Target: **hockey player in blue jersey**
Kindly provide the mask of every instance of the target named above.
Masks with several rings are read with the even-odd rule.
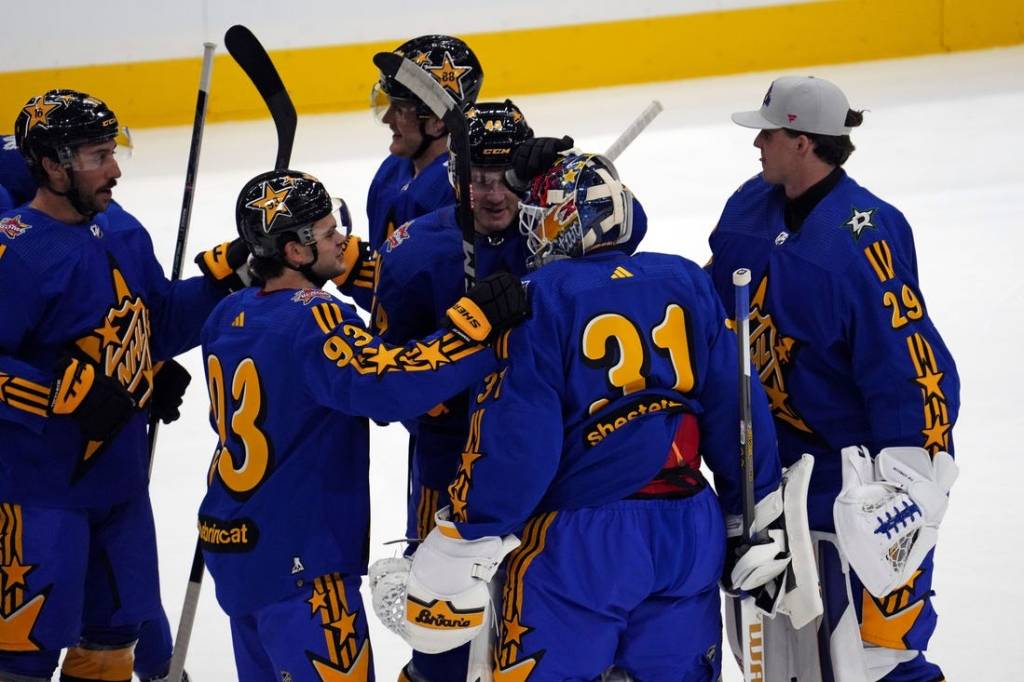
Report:
[[[239,680],[373,680],[371,653],[358,587],[367,562],[369,522],[368,417],[391,420],[414,416],[477,381],[496,367],[495,354],[481,343],[525,315],[526,298],[518,279],[508,275],[483,280],[448,312],[454,330],[443,330],[404,345],[387,345],[367,331],[354,309],[318,288],[345,269],[346,236],[338,232],[331,199],[316,177],[285,169],[261,174],[244,185],[236,205],[237,226],[254,255],[253,268],[266,284],[231,295],[216,308],[203,328],[202,343],[211,401],[211,423],[219,438],[210,468],[209,489],[198,514],[204,559],[216,583],[218,601],[230,617]]]
[[[370,96],[374,112],[392,133],[388,158],[381,164],[370,185],[366,203],[369,222],[369,246],[376,252],[397,227],[412,219],[455,202],[453,191],[448,182],[447,131],[443,123],[410,91],[392,78],[381,75]],[[414,62],[435,78],[460,105],[475,102],[482,86],[484,74],[480,62],[466,43],[455,37],[443,35],[424,35],[412,39],[395,48],[395,52]]]
[[[932,604],[932,546],[956,472],[951,431],[959,410],[959,382],[955,364],[928,313],[920,287],[912,230],[902,213],[855,182],[841,168],[853,149],[849,134],[863,120],[836,85],[818,78],[786,77],[772,82],[760,110],[733,114],[735,123],[759,130],[753,144],[761,153],[762,173],[747,181],[730,198],[710,239],[713,258],[708,268],[722,299],[729,297],[729,274],[740,265],[753,271],[751,354],[773,409],[782,463],[788,466],[805,452],[816,456],[807,512],[816,537],[825,613],[818,640],[827,644],[816,651],[813,627],[796,634],[769,629],[766,636],[767,680],[818,679],[915,681],[928,682],[944,679],[939,668],[923,655],[937,620]],[[797,660],[796,669],[786,669],[788,660]],[[845,581],[846,565],[854,569]]]
[[[623,253],[631,237],[632,198],[607,158],[571,152],[534,180],[521,209],[520,224],[538,271],[527,278],[532,318],[497,342],[501,364],[471,395],[471,427],[457,474],[449,489],[451,503],[411,560],[387,559],[370,568],[375,610],[386,625],[426,652],[447,649],[487,628],[488,581],[508,553],[501,628],[496,650],[495,680],[594,680],[613,665],[641,680],[717,680],[720,663],[721,629],[718,586],[726,553],[726,531],[722,513],[740,513],[736,343],[708,277],[695,264],[674,255]],[[772,423],[763,392],[754,392],[757,498],[778,501],[780,476]],[[765,583],[783,573],[788,561],[781,546],[774,546],[762,573]],[[701,458],[715,474],[718,499],[699,471]]]
[[[30,202],[0,215],[0,296],[6,303],[0,327],[0,488],[0,572],[2,576],[0,677],[49,681],[64,647],[71,647],[63,661],[62,680],[129,679],[132,669],[132,649],[142,622],[161,618],[154,532],[148,492],[147,416],[171,417],[181,399],[157,402],[153,376],[158,364],[198,343],[200,324],[227,289],[213,274],[172,283],[163,276],[147,232],[132,216],[112,202],[112,191],[121,173],[115,155],[119,124],[114,114],[101,100],[73,90],[54,90],[30,99],[15,121],[16,142],[38,187]]]
[[[379,268],[370,318],[375,321],[375,332],[391,343],[405,343],[432,331],[446,309],[464,293],[462,232],[458,224],[455,203],[401,225],[383,243],[377,260]],[[470,104],[466,110],[471,151],[473,211],[477,276],[481,277],[501,271],[525,275],[527,254],[525,242],[517,230],[518,196],[505,184],[504,173],[514,149],[534,135],[522,113],[511,101]],[[419,541],[433,528],[436,510],[448,504],[446,489],[455,473],[468,428],[466,395],[459,395],[405,423],[411,435],[410,488],[407,519],[406,537]],[[467,648],[436,655],[413,652],[413,659],[403,672],[408,680],[434,682],[465,677]]]
[[[166,614],[162,611],[156,619],[142,623],[134,653],[134,670],[142,682],[157,682],[167,673],[172,652],[172,639]],[[36,185],[25,159],[17,149],[15,135],[1,137],[3,145],[0,149],[0,212],[32,201],[36,191]],[[178,410],[191,377],[182,365],[173,360],[168,360],[154,368],[152,409],[165,424],[176,420],[180,414]],[[119,154],[123,151],[122,144],[131,142],[123,127],[117,139]],[[117,202],[111,199],[107,212],[121,210]]]

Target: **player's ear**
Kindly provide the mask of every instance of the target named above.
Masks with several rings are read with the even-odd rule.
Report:
[[[447,130],[445,124],[437,117],[432,115],[424,120],[424,129],[427,134],[435,137],[447,134]]]
[[[40,161],[43,169],[48,179],[51,186],[59,186],[67,180],[67,171],[60,162],[47,156],[41,156]],[[57,188],[63,189],[61,186]]]
[[[295,266],[300,266],[308,260],[307,248],[302,245],[297,241],[293,239],[286,242],[283,247],[283,254],[286,263]]]

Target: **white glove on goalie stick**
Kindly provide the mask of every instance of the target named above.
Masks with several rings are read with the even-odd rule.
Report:
[[[936,542],[938,528],[947,508],[949,491],[958,476],[958,467],[949,453],[939,452],[933,457],[925,449],[914,447],[893,447],[883,449],[873,461],[867,448],[857,446],[843,448],[843,487],[835,502],[833,514],[840,547],[866,589],[877,597],[882,597],[908,582]]]
[[[781,487],[762,499],[755,507],[754,533],[767,528],[768,542],[745,546],[742,537],[742,517],[730,516],[726,519],[730,553],[746,547],[737,557],[729,573],[727,590],[748,592],[755,600],[755,604],[770,617],[777,611],[788,615],[794,627],[799,629],[822,613],[822,607],[817,572],[807,519],[807,494],[814,458],[805,453],[800,460],[784,471]],[[727,561],[727,568],[732,559],[733,554]]]
[[[412,559],[396,558],[375,561],[368,571],[374,611],[385,626],[400,636],[416,650],[425,653],[438,653],[452,649],[472,640],[481,629],[488,626],[493,610],[489,597],[488,583],[507,554],[521,543],[514,535],[467,540],[461,539],[449,518],[449,508],[445,507],[435,514],[436,526],[419,546]]]

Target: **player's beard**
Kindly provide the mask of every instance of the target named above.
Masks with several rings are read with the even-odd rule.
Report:
[[[95,213],[103,212],[108,208],[112,198],[112,190],[117,184],[116,180],[112,179],[107,183],[100,187],[90,191],[84,190],[81,186],[76,187],[76,193],[81,206]]]

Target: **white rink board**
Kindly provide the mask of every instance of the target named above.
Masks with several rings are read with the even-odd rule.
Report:
[[[1024,650],[1014,642],[1024,589],[1017,578],[1022,554],[1016,532],[1024,507],[1019,490],[1020,457],[1015,442],[1021,426],[1016,394],[1024,375],[1018,355],[1024,287],[1016,263],[1024,247],[1018,207],[1024,195],[1024,131],[1019,120],[1024,108],[1024,47],[805,70],[840,83],[856,108],[868,108],[864,125],[853,134],[858,149],[846,167],[857,180],[904,211],[915,230],[921,280],[931,314],[956,359],[963,385],[961,418],[954,432],[961,469],[937,551],[935,605],[941,617],[930,656],[942,665],[949,679],[1006,680],[1005,671],[1024,668]],[[730,192],[759,169],[751,131],[730,124],[729,113],[757,107],[774,73],[746,75],[521,98],[518,102],[539,135],[573,134],[582,148],[602,151],[651,99],[660,99],[666,110],[619,160],[621,175],[645,206],[651,223],[644,249],[680,253],[702,263],[708,258],[707,236]],[[215,440],[206,420],[208,410],[199,351],[191,351],[183,360],[193,376],[180,421],[161,429],[152,488],[160,543],[163,596],[175,630],[195,540],[195,512],[205,487],[204,477]],[[206,130],[188,254],[233,237],[233,205],[240,184],[273,163],[274,131],[270,121],[211,125]],[[349,202],[359,230],[365,234],[364,201],[370,178],[383,157],[389,136],[364,113],[300,118],[292,166],[315,173]],[[114,195],[152,231],[158,256],[168,269],[173,250],[190,129],[184,127],[138,131],[135,155]],[[373,559],[386,555],[380,542],[403,535],[406,436],[399,426],[374,430],[372,435]],[[235,680],[227,620],[217,607],[209,581],[204,587],[188,667],[195,682]],[[393,680],[408,654],[404,644],[370,618],[378,680]],[[739,680],[735,667],[727,660],[725,680]],[[185,274],[198,272],[190,262]]]
[[[293,7],[276,0],[134,0],[55,1],[46,3],[19,2],[17,9],[18,26],[39,26],[38,30],[7,30],[4,36],[4,55],[0,71],[9,71],[193,57],[204,40],[222,43],[225,30],[233,24],[246,24],[270,50],[396,39],[396,45],[407,37],[434,32],[454,35],[715,11],[805,2],[810,0],[637,0],[626,4],[615,0],[555,3],[544,0],[517,0],[513,2],[463,2],[453,12],[436,3],[419,0],[390,0],[386,2],[355,2],[351,0],[309,0]]]

